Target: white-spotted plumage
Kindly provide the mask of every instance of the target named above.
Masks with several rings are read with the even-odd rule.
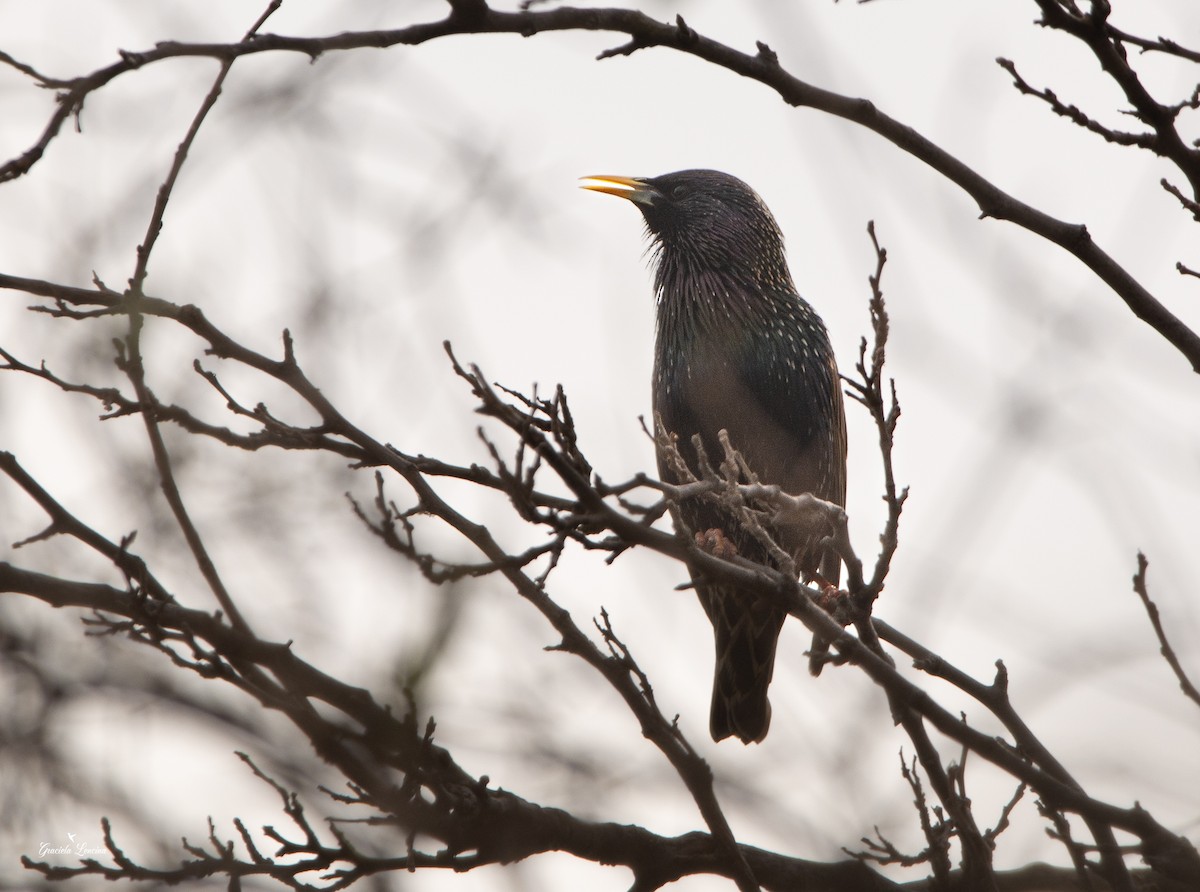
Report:
[[[798,294],[787,266],[779,227],[761,199],[742,181],[717,171],[693,170],[641,180],[613,179],[637,185],[630,196],[645,218],[655,270],[656,325],[653,402],[667,429],[677,434],[681,453],[695,465],[691,437],[698,433],[710,458],[721,457],[717,433],[725,429],[758,477],[791,493],[809,492],[842,505],[845,501],[846,424],[835,360],[825,327],[811,306]],[[764,738],[771,719],[767,691],[773,671],[776,643],[786,612],[775,602],[704,579],[693,567],[697,593],[714,626],[716,661],[710,727],[714,740],[733,735],[747,743]],[[770,564],[768,551],[720,507],[695,499],[678,505],[675,520],[689,535],[719,531],[744,558]],[[780,544],[794,554],[800,571],[837,582],[840,570],[836,557],[790,527],[773,530]],[[672,470],[660,459],[660,473],[670,480]]]

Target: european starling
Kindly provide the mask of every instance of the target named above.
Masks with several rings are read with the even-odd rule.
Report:
[[[699,434],[707,455],[717,462],[723,455],[717,433],[724,429],[760,480],[792,494],[807,493],[844,506],[846,485],[846,426],[836,363],[823,321],[797,292],[787,265],[780,228],[759,196],[741,180],[715,170],[686,170],[653,178],[589,177],[585,188],[630,199],[642,213],[653,249],[657,305],[652,405],[667,430],[677,435],[681,455],[695,468],[692,435]],[[714,629],[716,659],[709,729],[715,741],[733,735],[746,743],[762,741],[768,730],[771,712],[767,694],[785,610],[751,592],[707,581],[692,567],[695,588]],[[674,520],[699,541],[728,539],[741,557],[772,566],[769,552],[725,510],[707,501],[689,500],[679,505]],[[819,545],[810,530],[777,526],[769,532],[795,558],[798,571],[836,585],[841,574],[837,555]],[[824,643],[814,640],[812,672],[819,673]],[[659,476],[673,481],[671,470],[659,455]]]

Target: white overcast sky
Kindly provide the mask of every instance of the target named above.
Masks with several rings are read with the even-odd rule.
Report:
[[[878,136],[810,110],[788,108],[765,88],[664,48],[596,62],[620,35],[477,36],[310,59],[281,53],[238,61],[184,171],[151,266],[149,293],[201,306],[213,321],[257,349],[277,351],[279,329],[291,327],[310,376],[358,423],[401,449],[484,462],[467,393],[449,371],[440,342],[510,387],[565,385],[592,462],[611,481],[654,465],[636,416],[648,411],[653,312],[639,216],[629,205],[576,189],[583,174],[653,175],[687,167],[718,167],[748,180],[780,219],[798,287],[826,319],[844,370],[868,329],[869,219],[890,253],[883,283],[894,323],[889,358],[904,410],[896,447],[897,476],[911,488],[894,572],[877,610],[886,619],[983,679],[1003,657],[1018,707],[1090,792],[1124,806],[1138,798],[1172,829],[1199,833],[1200,761],[1194,710],[1179,696],[1129,584],[1139,547],[1151,557],[1151,586],[1180,653],[1200,676],[1200,378],[1073,257],[1010,224],[980,220],[968,196]],[[1200,289],[1173,265],[1200,266],[1193,226],[1157,181],[1170,170],[1147,154],[1108,145],[1017,93],[995,58],[1013,58],[1026,78],[1119,128],[1134,126],[1093,58],[1064,37],[1035,26],[1034,2],[696,2],[645,5],[744,51],[765,40],[792,74],[826,89],[870,99],[1024,202],[1077,223],[1192,327],[1200,327]],[[679,569],[636,554],[608,570],[581,556],[557,571],[555,593],[582,623],[604,606],[654,681],[660,699],[729,784],[729,808],[740,837],[807,857],[834,857],[877,824],[910,844],[915,833],[884,702],[849,669],[807,677],[800,631],[785,633],[774,688],[775,726],[761,747],[707,741],[709,634],[693,597],[672,593]],[[30,175],[0,187],[0,271],[86,286],[93,273],[119,289],[128,277],[157,186],[216,69],[211,60],[174,60],[125,75],[86,101],[81,133],[65,130]],[[540,775],[499,739],[481,741],[480,704],[514,696],[514,684],[547,685],[557,744],[600,764],[606,792],[590,815],[676,833],[700,826],[694,810],[596,679],[539,648],[553,638],[523,603],[481,584],[476,614],[439,683],[442,739],[476,771],[519,793],[573,806],[570,776]],[[246,536],[220,535],[231,493],[269,464],[284,474],[297,458],[259,455],[190,470],[189,491],[239,594],[322,667],[368,683],[438,595],[397,606],[411,580],[354,531],[340,492],[372,495],[366,474],[311,497],[334,541],[364,550],[352,560],[303,521],[284,537],[316,549],[294,558],[310,574],[304,619],[294,619],[292,589]],[[78,76],[162,40],[233,41],[259,13],[254,4],[0,0],[0,49],[55,76]],[[0,444],[110,536],[135,526],[114,454],[143,448],[134,422],[96,422],[96,407],[28,380],[0,375]],[[183,783],[176,772],[180,747],[211,770],[241,777],[227,740],[181,740],[169,720],[98,712],[80,719],[81,761],[98,773],[151,771],[172,833],[203,837],[205,815],[227,822],[251,794],[261,822],[275,820],[269,796]],[[21,295],[0,294],[0,344],[30,360],[110,374],[108,334],[26,313]],[[286,1],[265,30],[298,36],[401,26],[443,15],[444,3]],[[852,405],[849,509],[859,550],[872,556],[883,515],[873,428]],[[32,144],[50,110],[51,95],[0,67],[0,155],[7,159]],[[1122,1],[1113,16],[1127,31],[1188,41],[1200,33],[1200,7],[1193,0]],[[200,344],[165,331],[150,346],[163,391],[221,418],[221,403],[188,376]],[[533,888],[620,888],[607,871],[547,857],[523,869]],[[1,484],[0,556],[22,562],[64,560],[48,550],[9,555],[7,543],[37,531],[37,513]],[[999,860],[1062,859],[1028,803]],[[1169,103],[1189,95],[1196,69],[1146,55],[1146,81]],[[412,888],[494,889],[496,874],[410,878]],[[977,765],[977,801],[996,811],[1011,790]],[[227,372],[249,404],[278,393],[253,376]],[[195,604],[208,604],[179,556],[168,572]],[[6,857],[37,846],[23,836],[0,844]],[[475,509],[494,524],[506,513],[490,502]],[[98,827],[39,827],[51,837]],[[171,539],[138,543],[169,554]],[[698,879],[680,889],[724,888]]]

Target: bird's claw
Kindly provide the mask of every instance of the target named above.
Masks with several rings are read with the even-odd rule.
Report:
[[[852,621],[849,615],[849,593],[826,580],[818,574],[813,574],[811,581],[818,588],[818,595],[814,600],[817,605],[844,627]]]

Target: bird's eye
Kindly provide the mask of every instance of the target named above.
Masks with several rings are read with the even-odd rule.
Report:
[[[671,189],[671,197],[674,199],[681,199],[687,194],[688,190],[686,185],[683,184],[679,184]]]

